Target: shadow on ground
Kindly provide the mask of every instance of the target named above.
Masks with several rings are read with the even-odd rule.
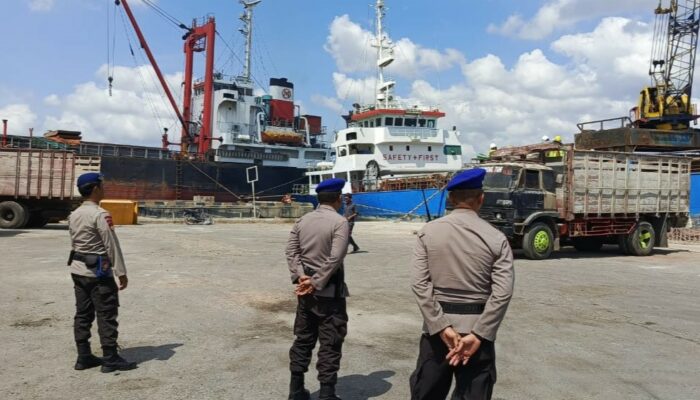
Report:
[[[564,247],[559,251],[553,251],[548,259],[552,260],[577,259],[595,259],[621,257],[634,257],[622,254],[617,245],[606,245],[599,251],[584,252],[578,251],[572,247]],[[688,252],[688,250],[682,249],[658,248],[654,248],[652,255],[659,255],[663,256],[681,252]],[[526,260],[527,259],[522,250],[516,249],[514,251],[514,258],[517,260],[521,259]]]
[[[386,370],[369,373],[369,375],[362,375],[358,374],[343,376],[339,377],[336,387],[337,394],[344,400],[366,400],[380,396],[388,392],[392,388],[392,384],[387,379],[395,375],[395,371]],[[312,398],[318,398],[319,392],[312,394]]]
[[[0,229],[0,238],[5,237],[11,237],[22,234],[28,232],[24,230]]]
[[[142,346],[126,348],[121,350],[120,355],[129,361],[141,363],[153,360],[165,361],[171,358],[176,353],[175,349],[183,345],[182,343],[174,343],[157,346]]]

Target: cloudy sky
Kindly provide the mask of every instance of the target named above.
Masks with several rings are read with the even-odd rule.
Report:
[[[647,75],[655,0],[386,0],[389,10],[386,20],[389,35],[396,44],[396,61],[389,69],[389,76],[398,81],[397,94],[407,102],[438,106],[448,114],[441,126],[458,126],[467,151],[485,151],[490,141],[502,145],[532,142],[544,135],[561,135],[572,141],[576,122],[627,115],[641,87],[649,83]],[[115,14],[114,0],[5,0],[0,5],[0,51],[0,117],[10,119],[10,133],[25,134],[29,126],[40,132],[52,129],[81,130],[85,139],[138,144],[159,144],[162,127],[175,127],[173,116],[142,52],[138,50],[131,28],[123,26],[121,9]],[[371,101],[375,76],[373,51],[369,46],[374,24],[371,0],[264,0],[255,13],[254,79],[264,85],[272,77],[287,77],[296,84],[296,97],[306,113],[322,115],[329,130],[344,128],[340,114],[354,103]],[[158,0],[156,4],[186,24],[194,18],[214,13],[222,40],[217,42],[216,68],[228,74],[240,74],[244,38],[238,33],[240,6],[236,0]],[[138,20],[177,98],[181,98],[180,85],[183,67],[181,31],[137,0],[131,0]],[[108,56],[112,50],[114,85],[111,98],[107,93]],[[136,54],[131,57],[128,35]]]

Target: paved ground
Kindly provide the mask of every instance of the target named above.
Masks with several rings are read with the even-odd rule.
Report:
[[[289,224],[221,224],[205,227],[177,225],[150,225],[117,228],[129,266],[130,286],[121,296],[121,341],[126,357],[140,362],[140,369],[119,374],[102,374],[97,370],[73,371],[72,316],[72,287],[65,265],[69,237],[64,225],[36,231],[0,231],[0,399],[285,399],[288,380],[286,365],[295,302],[284,266],[283,251]],[[497,343],[499,378],[494,397],[500,399],[700,399],[700,253],[684,250],[667,250],[646,258],[621,257],[614,248],[588,257],[570,250],[549,261],[535,262],[517,258],[517,290]],[[408,399],[407,381],[415,361],[420,319],[409,290],[410,255],[417,223],[371,222],[356,225],[356,237],[365,252],[347,257],[347,276],[353,296],[349,301],[350,327],[338,390],[344,399]],[[313,373],[306,378],[316,390]]]

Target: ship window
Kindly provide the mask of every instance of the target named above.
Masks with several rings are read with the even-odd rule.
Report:
[[[381,124],[382,119],[381,118],[377,118],[375,121],[375,126],[379,127],[382,126],[382,122]]]
[[[374,127],[374,121],[370,121],[369,123],[369,127]]]
[[[347,155],[347,148],[344,146],[342,146],[338,148],[338,157],[343,157]]]
[[[405,126],[408,127],[416,127],[417,123],[417,120],[413,118],[406,118],[405,121]]]
[[[401,118],[395,118],[394,122],[394,126],[403,126],[403,119]]]
[[[406,147],[406,151],[410,151],[410,147],[408,144]]]
[[[365,120],[363,123],[364,128],[365,127],[369,127],[369,125],[368,121]]]
[[[535,170],[526,170],[525,177],[525,183],[524,187],[527,189],[538,189],[540,188],[540,184],[539,171]]]
[[[316,175],[312,175],[311,178],[311,183],[314,184],[319,184],[320,182],[320,176]]]
[[[427,127],[430,128],[434,128],[435,126],[435,120],[434,120],[430,119],[432,120],[427,120]]]
[[[223,96],[223,98],[234,99],[237,97],[232,93],[224,93]]]
[[[356,140],[357,138],[357,132],[350,132],[346,134],[346,140],[348,141],[352,140]]]
[[[385,125],[388,126],[393,126],[394,124],[394,118],[392,117],[386,117],[385,120]]]
[[[389,148],[390,151],[393,151],[393,145],[390,145]]]
[[[419,119],[418,122],[419,127],[426,127],[426,120],[424,119]]]
[[[461,146],[457,145],[448,145],[444,146],[443,151],[445,155],[462,155]]]
[[[430,146],[428,146],[428,152],[431,152],[432,151],[432,147]]]

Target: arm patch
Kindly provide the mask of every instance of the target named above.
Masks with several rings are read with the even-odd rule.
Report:
[[[105,220],[110,228],[110,229],[114,230],[113,220],[111,215],[109,214],[107,214],[104,216]]]

